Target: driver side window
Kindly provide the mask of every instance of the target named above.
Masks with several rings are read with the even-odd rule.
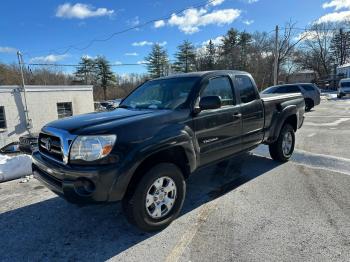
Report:
[[[217,77],[209,80],[207,84],[204,88],[202,92],[200,97],[211,96],[219,96],[221,100],[222,104],[222,106],[225,106],[234,105],[234,98],[230,81],[227,77]]]

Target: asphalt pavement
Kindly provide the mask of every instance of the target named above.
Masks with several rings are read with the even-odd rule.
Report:
[[[350,251],[350,99],[325,99],[311,112],[306,114],[305,124],[297,134],[296,152],[290,162],[283,164],[277,163],[271,160],[266,146],[261,146],[251,153],[243,154],[230,160],[197,172],[189,179],[184,209],[180,217],[165,230],[152,234],[143,233],[127,223],[119,204],[98,205],[85,207],[78,207],[68,203],[55,195],[34,179],[22,184],[17,180],[0,184],[0,261],[202,261],[350,261]]]

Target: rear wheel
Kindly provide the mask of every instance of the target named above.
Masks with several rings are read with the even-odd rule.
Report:
[[[305,102],[305,111],[309,112],[314,106],[314,102],[310,99],[306,99]]]
[[[337,98],[341,99],[342,97],[342,95],[341,94],[337,94]]]
[[[289,124],[285,124],[282,128],[278,138],[274,143],[269,145],[269,151],[272,158],[273,159],[277,161],[284,162],[289,160],[289,159],[292,155],[294,151],[295,141],[295,135],[293,127]]]
[[[135,189],[129,197],[123,201],[123,206],[128,219],[133,224],[134,224],[142,230],[149,232],[161,230],[169,225],[179,214],[182,208],[185,197],[186,189],[185,181],[181,170],[175,165],[171,163],[161,163],[150,169],[141,179]]]

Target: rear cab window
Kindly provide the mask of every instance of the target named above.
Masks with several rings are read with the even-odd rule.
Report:
[[[255,86],[249,77],[244,75],[237,75],[235,78],[236,81],[236,85],[239,91],[240,96],[242,104],[243,103],[248,103],[253,101],[259,99],[259,96],[255,87]]]

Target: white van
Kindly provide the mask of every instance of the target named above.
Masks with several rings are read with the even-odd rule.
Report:
[[[344,96],[348,94],[350,94],[350,78],[348,78],[340,80],[338,88],[337,96],[338,98],[342,98]]]

